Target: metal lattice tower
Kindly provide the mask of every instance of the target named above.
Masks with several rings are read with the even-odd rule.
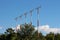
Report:
[[[23,15],[20,15],[19,17],[20,19],[20,23]],[[20,31],[21,29],[21,23],[20,25]]]
[[[17,25],[17,23],[18,17],[15,18],[16,24]],[[16,27],[16,33],[17,31],[17,26]]]
[[[32,24],[32,14],[33,10],[34,9],[30,10],[30,24]]]
[[[41,10],[38,10],[42,7],[41,6],[36,8],[37,10],[37,31],[39,27],[40,22],[39,24],[39,13],[40,15],[39,11]],[[39,30],[38,32],[38,38],[39,36]]]
[[[20,18],[20,22],[21,22],[22,16],[24,15],[20,15],[19,18]]]
[[[20,15],[20,16],[15,18],[16,22],[16,26],[17,24],[17,22],[19,18],[21,23],[22,15]],[[16,33],[17,31],[17,25],[16,27]]]
[[[27,13],[28,12],[24,13],[25,19],[25,23],[26,25],[26,21]]]

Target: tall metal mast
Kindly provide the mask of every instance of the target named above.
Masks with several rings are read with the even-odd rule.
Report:
[[[25,23],[26,25],[26,21],[27,13],[24,13],[25,19]]]
[[[22,15],[20,16],[15,18],[16,22],[17,22],[19,18],[21,23],[21,21]],[[16,27],[16,33],[17,31],[17,26]],[[17,25],[17,23],[15,24]]]
[[[22,16],[21,14],[19,17],[20,18],[20,22],[21,22]]]
[[[33,10],[34,9],[30,10],[30,24],[32,24],[32,14]]]
[[[41,7],[42,6],[36,8],[37,10],[37,26],[38,36],[39,38],[39,30],[38,32],[39,25],[39,10]]]
[[[17,25],[17,23],[18,17],[15,18],[16,24]],[[16,27],[16,33],[17,31],[17,26]]]
[[[20,23],[23,15],[20,15],[19,17],[20,19]],[[21,29],[21,23],[20,25],[20,31]]]

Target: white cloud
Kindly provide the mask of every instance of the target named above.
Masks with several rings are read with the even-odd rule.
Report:
[[[50,26],[48,25],[42,25],[44,26],[39,26],[38,28],[38,32],[44,31],[46,34],[52,32],[56,34],[56,33],[60,33],[60,28],[50,28]],[[11,28],[16,30],[20,29],[20,25],[19,25],[15,28]],[[35,32],[37,29],[37,27],[34,28],[36,29],[32,32]]]
[[[20,25],[15,26],[17,27],[12,27],[13,30],[17,30],[20,29]]]
[[[44,26],[39,26],[38,28],[38,32],[43,31],[47,33],[53,32],[54,33],[60,33],[60,28],[50,28],[50,26],[48,25],[42,25]],[[37,30],[37,27],[34,28]]]
[[[19,24],[16,28],[16,29],[20,29],[20,25]]]

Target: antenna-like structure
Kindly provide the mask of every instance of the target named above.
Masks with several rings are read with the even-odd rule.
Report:
[[[32,24],[32,14],[33,10],[34,9],[30,10],[30,24]]]
[[[26,21],[27,13],[28,12],[24,13],[25,19],[25,23],[26,25]]]
[[[36,8],[37,10],[37,26],[38,36],[39,38],[39,33],[38,29],[39,25],[39,10],[41,7],[42,6]]]
[[[16,22],[17,22],[19,18],[21,23],[21,21],[22,15],[20,15],[20,16],[15,18]],[[16,33],[17,31],[17,26],[16,27]],[[17,25],[17,23],[15,24]]]
[[[19,17],[20,18],[20,22],[21,22],[22,16],[21,14]]]
[[[18,17],[15,18],[16,24],[17,25],[17,23]],[[16,27],[16,33],[17,31],[17,26]]]
[[[23,15],[20,15],[22,16],[19,16],[20,20],[20,23]],[[20,28],[21,30],[21,26],[20,24]]]

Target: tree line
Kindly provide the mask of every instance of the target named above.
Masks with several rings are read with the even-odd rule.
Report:
[[[38,38],[38,31],[36,29],[36,32],[34,28],[35,26],[28,24],[23,24],[22,26],[21,24],[21,29],[19,31],[18,29],[16,33],[12,28],[5,29],[7,30],[2,34],[0,34],[0,40],[60,40],[60,34],[59,33],[55,34],[51,32],[45,36],[44,36],[40,31],[39,36]]]

